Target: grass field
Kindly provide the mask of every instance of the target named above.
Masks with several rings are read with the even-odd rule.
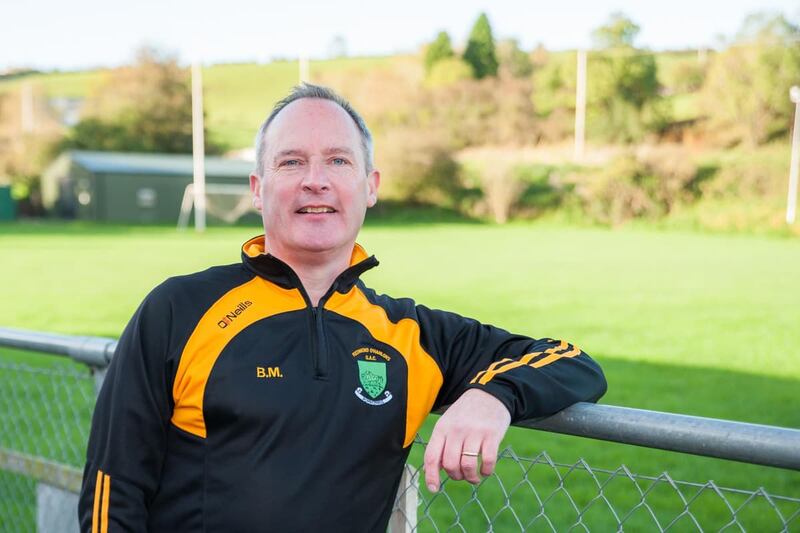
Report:
[[[383,293],[411,296],[428,305],[448,309],[524,334],[564,338],[579,345],[603,364],[610,386],[602,403],[800,428],[797,400],[800,389],[800,248],[796,239],[746,235],[719,235],[645,229],[608,230],[561,227],[542,224],[515,224],[503,227],[479,224],[399,224],[376,221],[366,227],[360,241],[383,262],[381,267],[364,275],[367,283]],[[74,224],[0,224],[0,325],[27,329],[116,337],[147,291],[168,276],[199,270],[209,265],[238,261],[238,244],[258,232],[257,228],[215,228],[201,236],[168,228],[97,226]],[[536,432],[514,428],[505,439],[518,455],[532,458],[545,449],[555,461],[572,464],[581,456],[592,466],[613,469],[624,463],[635,473],[657,475],[666,470],[677,479],[702,482],[712,479],[721,486],[752,489],[762,486],[771,493],[800,497],[800,473]],[[721,528],[721,502],[701,499],[693,507],[711,530]],[[488,482],[479,492],[489,507],[501,508],[500,489]],[[668,514],[678,504],[668,491],[650,496]],[[766,513],[754,513],[749,522],[755,531],[771,526]],[[456,483],[447,490],[457,501],[468,501],[469,488]],[[622,507],[636,505],[632,486],[618,488],[629,495],[615,500]],[[445,521],[451,510],[438,498],[431,511]],[[541,468],[530,473],[545,486],[554,483]],[[596,493],[586,484],[573,490],[580,500]],[[519,468],[510,462],[502,468],[505,476],[519,476]],[[600,531],[611,525],[607,517],[597,517]],[[477,512],[468,505],[466,515]]]

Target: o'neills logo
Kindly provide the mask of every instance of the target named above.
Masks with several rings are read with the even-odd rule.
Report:
[[[230,325],[233,320],[243,313],[246,309],[252,305],[252,301],[246,300],[239,303],[236,308],[232,310],[224,316],[224,318],[218,322],[218,326],[223,329]]]

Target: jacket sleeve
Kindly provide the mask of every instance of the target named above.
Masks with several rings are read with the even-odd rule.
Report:
[[[607,384],[600,366],[580,349],[567,342],[547,338],[535,339],[510,333],[502,329],[451,313],[417,306],[422,343],[437,361],[443,374],[443,384],[433,409],[453,403],[467,389],[478,388],[496,397],[509,409],[512,421],[548,416],[580,401],[596,402],[606,391]]]
[[[165,362],[170,349],[169,328],[172,314],[170,303],[159,286],[144,300],[126,327],[119,341],[99,394],[93,416],[78,510],[81,532],[126,531],[145,532],[147,527],[148,506],[158,487],[165,449],[167,430],[172,408]]]

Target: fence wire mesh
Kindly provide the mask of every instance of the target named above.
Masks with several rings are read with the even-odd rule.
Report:
[[[712,481],[697,483],[678,480],[665,473],[655,477],[634,473],[624,466],[612,469],[593,467],[582,459],[570,464],[558,462],[545,450],[534,457],[521,457],[508,447],[500,453],[495,473],[476,486],[445,479],[438,494],[420,488],[425,475],[418,463],[426,442],[417,438],[399,493],[390,527],[391,532],[492,531],[800,531],[800,498],[774,495],[762,489],[748,490],[720,487]],[[0,351],[0,532],[45,530],[54,531],[77,531],[77,523],[65,523],[62,518],[75,516],[77,483],[83,463],[94,400],[94,380],[88,367],[60,358]],[[63,481],[64,471],[59,469],[55,486],[39,481],[54,477],[46,471],[50,464],[65,465],[69,480]],[[28,457],[40,462],[32,467]]]
[[[402,531],[498,531],[727,531],[800,531],[800,498],[772,495],[761,489],[751,491],[718,486],[712,481],[701,483],[676,480],[665,472],[656,477],[632,473],[625,465],[612,469],[593,467],[582,459],[570,464],[556,462],[545,450],[534,457],[520,457],[509,447],[500,452],[495,473],[475,486],[445,478],[439,492],[433,494],[424,489],[424,472],[420,466],[407,465],[406,484],[399,489],[396,505],[396,523],[402,524]],[[424,449],[425,442],[418,438],[413,445]]]
[[[52,466],[64,465],[75,470],[81,469],[85,460],[85,452],[94,400],[94,383],[89,367],[53,357],[22,355],[0,351],[0,464],[0,532],[27,532],[36,530],[37,525],[47,524],[49,517],[65,516],[58,508],[66,503],[60,488],[37,482],[37,478],[52,478],[56,484],[75,486],[75,481],[65,483],[53,470]],[[73,529],[62,523],[52,531],[69,531]],[[76,511],[70,510],[77,517]]]

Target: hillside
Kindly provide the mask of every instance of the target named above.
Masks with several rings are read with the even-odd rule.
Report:
[[[298,63],[294,61],[275,61],[267,64],[239,63],[211,65],[203,68],[205,104],[208,131],[213,139],[233,149],[250,147],[256,129],[274,103],[298,81],[299,73]],[[0,79],[0,93],[18,90],[23,81],[31,82],[36,91],[48,98],[84,98],[103,82],[108,71],[103,69],[78,72],[58,72],[34,74],[6,80]],[[407,68],[411,64],[423,68],[416,56],[401,55],[386,57],[359,57],[312,61],[309,67],[311,79],[335,72],[355,75],[378,68],[389,68],[402,64]],[[661,85],[669,85],[671,72],[678,65],[697,61],[695,52],[663,52],[656,54]],[[695,94],[677,93],[668,96],[672,104],[675,118],[683,120],[696,116]],[[574,62],[574,52],[564,51],[550,53],[550,60]]]
[[[294,61],[277,61],[266,64],[244,63],[211,65],[203,68],[205,105],[208,129],[212,138],[231,148],[243,148],[251,145],[255,131],[274,103],[288,92],[289,88],[297,82],[299,74],[298,63]],[[57,72],[36,74],[0,81],[0,93],[18,90],[23,81],[31,82],[35,90],[49,99],[60,98],[83,98],[104,81],[109,70],[94,70],[81,72]],[[309,67],[311,77],[333,71],[347,71],[356,75],[363,70],[388,66],[393,62],[407,60],[404,56],[390,57],[366,57],[311,61]]]

